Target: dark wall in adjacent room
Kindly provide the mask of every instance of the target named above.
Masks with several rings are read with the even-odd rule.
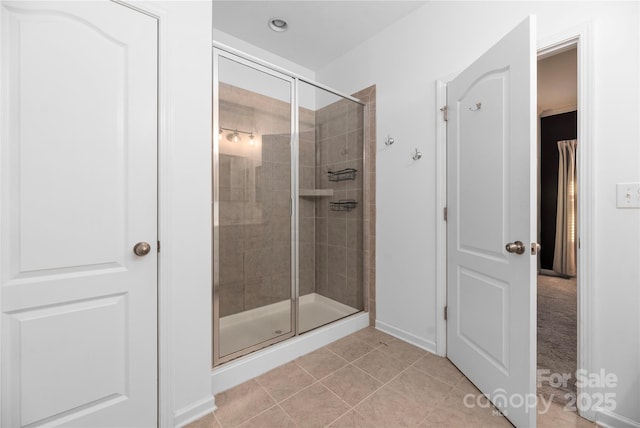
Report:
[[[557,205],[557,187],[559,155],[558,154],[557,141],[573,139],[577,139],[577,111],[560,114],[541,118],[540,132],[541,138],[540,169],[541,185],[540,216],[540,242],[542,249],[540,256],[541,268],[551,270],[553,266],[553,258],[555,243],[556,213]]]

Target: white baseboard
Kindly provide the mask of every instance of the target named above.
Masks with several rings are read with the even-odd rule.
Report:
[[[303,355],[318,349],[330,343],[353,333],[368,326],[369,322],[369,316],[368,312],[362,312],[309,332],[224,364],[212,370],[211,381],[212,395],[222,392],[260,375],[270,370],[293,360]]]
[[[595,421],[598,426],[609,428],[640,428],[640,422],[632,420],[623,416],[605,410],[597,409],[595,411]]]
[[[436,349],[436,343],[433,341],[424,339],[406,331],[390,325],[376,319],[376,328],[381,331],[407,342],[432,353],[437,354]]]
[[[215,404],[215,397],[211,396],[207,396],[201,400],[195,402],[176,411],[174,415],[174,426],[177,428],[182,427],[215,411],[217,408]]]

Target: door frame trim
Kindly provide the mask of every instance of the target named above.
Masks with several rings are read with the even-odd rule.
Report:
[[[135,2],[131,0],[111,0],[111,1],[156,19],[158,25],[157,40],[157,192],[157,242],[166,242],[170,241],[168,214],[170,210],[170,202],[168,167],[170,160],[169,153],[171,129],[169,119],[172,109],[168,94],[167,62],[168,42],[168,36],[167,13],[144,2]],[[157,343],[157,427],[165,427],[174,426],[174,414],[172,402],[171,355],[171,308],[172,284],[170,280],[168,255],[158,250],[157,255],[157,321],[156,325]]]
[[[593,64],[592,58],[591,23],[589,22],[538,40],[538,60],[561,52],[576,46],[578,57],[578,79],[577,83],[578,99],[578,138],[581,148],[578,152],[577,171],[581,197],[578,203],[578,232],[580,247],[578,252],[577,311],[577,368],[592,373],[592,320],[594,253],[594,234],[593,221],[595,209],[594,198],[592,122]],[[446,356],[446,333],[447,323],[444,317],[444,309],[447,303],[447,250],[446,246],[447,230],[447,223],[444,218],[447,185],[446,176],[446,123],[441,108],[446,105],[447,82],[453,79],[458,73],[441,78],[436,81],[436,261],[436,297],[435,302],[436,324],[436,353],[441,356]],[[579,415],[591,421],[595,420],[595,410],[579,408]],[[591,394],[591,388],[585,386],[577,390],[577,394]]]

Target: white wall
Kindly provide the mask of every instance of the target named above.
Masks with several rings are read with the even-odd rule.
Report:
[[[436,227],[435,156],[435,81],[460,71],[531,13],[538,16],[538,38],[545,38],[585,23],[592,23],[594,69],[592,141],[594,145],[594,245],[593,347],[593,369],[602,368],[619,376],[616,413],[631,420],[640,421],[640,337],[640,210],[620,210],[615,208],[615,182],[640,181],[639,80],[639,2],[469,2],[430,2],[316,73],[318,80],[350,93],[376,83],[377,87],[377,312],[378,320],[405,333],[427,348],[435,349],[436,316],[442,315],[435,307],[435,231]],[[415,146],[424,153],[421,161],[412,163],[410,155]],[[397,142],[387,149],[383,142],[389,133]]]
[[[165,59],[160,73],[161,85],[160,132],[164,139],[160,146],[159,238],[161,242],[159,303],[160,309],[160,385],[161,393],[159,407],[161,426],[168,427],[179,425],[214,409],[214,403],[210,387],[212,356],[211,313],[212,309],[211,254],[211,68],[212,59],[211,38],[211,3],[200,1],[160,1],[143,4],[163,12],[165,26],[161,27],[161,41],[160,56]]]

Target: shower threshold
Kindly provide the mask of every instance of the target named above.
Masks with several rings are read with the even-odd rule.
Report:
[[[291,333],[291,300],[286,300],[269,305],[220,318],[220,355],[224,356],[252,346],[283,334]],[[312,293],[299,297],[299,332],[303,333],[361,311],[316,293]]]

